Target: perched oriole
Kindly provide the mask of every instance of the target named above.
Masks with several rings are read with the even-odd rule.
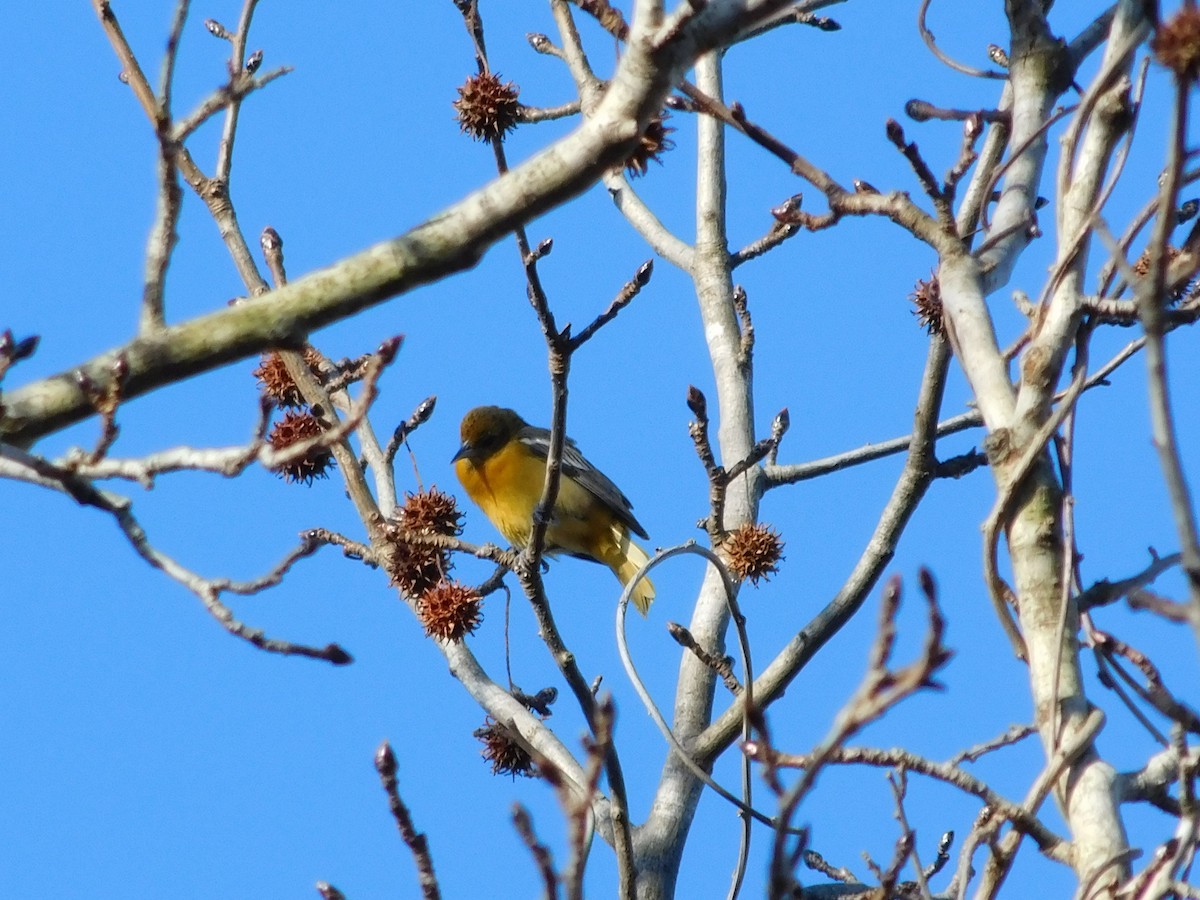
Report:
[[[524,548],[531,536],[533,515],[544,489],[550,431],[528,425],[514,410],[485,405],[468,411],[460,425],[462,444],[453,459],[457,476],[468,494],[509,542]],[[632,514],[632,505],[613,482],[586,460],[569,438],[564,445],[558,495],[546,533],[546,550],[552,554],[561,552],[607,565],[625,585],[649,558],[645,550],[631,540],[630,531],[646,539],[648,534]],[[655,595],[652,583],[643,578],[630,597],[639,611],[645,615]]]

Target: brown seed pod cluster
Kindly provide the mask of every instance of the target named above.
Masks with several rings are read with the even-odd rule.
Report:
[[[386,567],[392,582],[408,597],[419,598],[443,581],[452,567],[448,552],[439,548],[406,539],[408,535],[438,535],[455,536],[462,532],[461,514],[452,496],[432,487],[428,490],[409,494],[390,522],[391,551]]]
[[[942,301],[940,295],[940,285],[936,275],[931,273],[930,280],[918,280],[910,297],[914,305],[913,314],[917,316],[919,322],[927,331],[931,335],[945,335],[945,328]]]
[[[451,567],[447,553],[434,547],[406,541],[397,533],[393,538],[390,553],[385,564],[391,583],[400,589],[406,597],[418,598],[445,578]]]
[[[273,427],[267,439],[273,450],[280,451],[306,440],[319,436],[324,432],[324,427],[314,414],[308,411],[289,411]],[[316,446],[302,457],[275,467],[275,471],[287,481],[311,484],[315,479],[328,477],[328,472],[334,465],[333,455],[327,447]]]
[[[482,620],[481,606],[482,597],[476,590],[456,581],[443,580],[423,593],[417,605],[418,614],[427,636],[449,641],[460,641],[477,629]]]
[[[1150,266],[1150,252],[1146,249],[1134,263],[1132,267],[1134,272],[1138,275],[1144,277],[1149,274]],[[1192,283],[1184,283],[1167,297],[1167,303],[1177,303],[1192,287]],[[1168,267],[1181,253],[1180,248],[1173,246],[1166,246],[1164,256],[1164,264]]]
[[[1181,79],[1194,80],[1200,77],[1200,9],[1185,5],[1171,18],[1160,26],[1149,45],[1157,61]]]
[[[258,366],[252,372],[261,386],[261,393],[272,400],[280,407],[301,408],[305,403],[298,387],[290,375],[280,354],[275,351],[263,355]],[[310,347],[303,352],[304,360],[316,374],[320,371],[320,355],[314,348]]]
[[[506,134],[516,127],[520,117],[519,88],[511,82],[503,83],[498,76],[491,73],[483,73],[468,78],[458,90],[459,98],[452,103],[457,115],[461,130],[475,139],[490,143],[503,140]]]
[[[429,490],[406,494],[405,503],[399,510],[397,516],[398,524],[408,532],[454,536],[461,535],[463,514],[458,508],[454,497],[432,486]]]
[[[730,572],[740,581],[748,579],[756,586],[760,579],[765,579],[778,571],[778,563],[783,560],[782,552],[784,544],[778,532],[768,525],[746,523],[728,536],[723,546]]]
[[[651,119],[641,137],[637,146],[625,162],[625,169],[634,177],[647,174],[651,160],[661,164],[661,154],[674,148],[674,142],[667,136],[676,130],[664,124],[668,114],[664,110],[660,115]]]
[[[484,726],[474,731],[474,736],[484,744],[482,755],[491,765],[493,774],[507,774],[513,776],[536,777],[538,773],[536,766],[528,752],[517,742],[509,730],[502,724],[488,716]]]

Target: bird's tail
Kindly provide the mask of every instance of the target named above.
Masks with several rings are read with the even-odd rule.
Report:
[[[644,549],[632,541],[627,533],[621,536],[620,547],[620,556],[610,565],[622,584],[627,585],[644,565],[649,562],[650,557]],[[641,614],[646,615],[651,604],[655,597],[655,589],[649,578],[641,578],[631,595],[631,599],[634,605]]]

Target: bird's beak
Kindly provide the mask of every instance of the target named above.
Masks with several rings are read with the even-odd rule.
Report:
[[[469,443],[464,442],[451,460],[452,463],[465,459],[471,459],[475,457],[476,453],[476,448]]]

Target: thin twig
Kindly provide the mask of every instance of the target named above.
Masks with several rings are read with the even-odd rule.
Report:
[[[425,835],[416,830],[409,811],[399,795],[396,776],[397,766],[396,758],[389,742],[384,741],[377,750],[375,756],[375,766],[388,797],[390,810],[403,840],[411,852],[417,869],[418,879],[424,900],[440,900],[440,890]]]
[[[602,327],[612,321],[640,292],[649,282],[653,272],[653,260],[647,260],[639,266],[633,278],[625,283],[606,309],[584,328],[569,343],[570,352],[575,352]]]
[[[853,570],[837,593],[822,610],[793,637],[764,671],[754,689],[763,709],[772,702],[825,644],[859,609],[883,572],[910,517],[933,480],[935,431],[951,355],[948,341],[934,336],[931,341],[916,404],[913,438],[903,470],[863,552]],[[740,704],[735,703],[718,716],[692,744],[695,757],[709,763],[734,739],[743,717]]]
[[[572,806],[566,807],[569,814],[571,855],[563,877],[566,888],[567,900],[584,900],[583,881],[592,832],[590,811],[592,798],[599,793],[599,780],[604,770],[608,749],[612,741],[615,716],[615,707],[610,694],[598,700],[596,710],[597,737],[593,740],[585,741],[587,756],[585,791]],[[568,799],[563,793],[562,800]]]
[[[669,634],[681,647],[690,651],[699,661],[718,675],[722,680],[728,690],[735,696],[740,695],[743,689],[733,670],[733,658],[729,656],[718,656],[699,645],[689,630],[678,623],[668,622],[666,626]]]
[[[917,849],[916,832],[909,823],[904,807],[904,802],[907,792],[907,776],[905,767],[898,767],[887,775],[895,802],[895,816],[901,827],[901,836],[908,850],[907,856],[911,859],[915,873],[921,900],[932,900],[924,868],[920,860]]]
[[[553,401],[550,444],[547,453],[545,479],[542,494],[534,511],[528,543],[521,556],[517,575],[537,617],[542,638],[580,705],[595,737],[597,732],[595,699],[561,637],[548,604],[540,571],[541,560],[546,548],[546,534],[560,487],[562,453],[565,441],[567,378],[573,348],[568,328],[559,331],[537,269],[538,258],[549,250],[549,244],[540,245],[538,254],[532,252],[524,227],[517,224],[513,233],[525,273],[528,296],[547,344]],[[606,773],[609,781],[613,843],[617,858],[620,896],[632,900],[636,871],[624,776],[614,741],[608,740],[605,750]],[[455,0],[474,45],[480,71],[489,71],[483,25],[475,0]],[[490,142],[498,171],[502,176],[508,169],[503,143],[499,140]],[[614,302],[609,319],[597,320],[596,329],[615,316],[621,307]],[[573,63],[573,70],[587,67],[581,51]],[[567,46],[567,59],[572,59],[573,49]]]
[[[1114,693],[1134,718],[1158,744],[1164,747],[1168,746],[1168,738],[1150,719],[1121,683],[1115,674],[1120,665],[1107,654],[1101,650],[1096,639],[1092,636],[1095,630],[1089,623],[1089,637],[1092,641],[1092,653],[1097,666],[1097,678],[1101,685]]]
[[[1177,202],[1179,179],[1186,153],[1189,82],[1177,76],[1167,164],[1160,192],[1158,215],[1149,244],[1148,274],[1137,285],[1137,302],[1146,338],[1146,358],[1153,438],[1166,485],[1176,529],[1179,534],[1183,568],[1188,577],[1193,635],[1200,647],[1200,544],[1190,491],[1180,456],[1169,388],[1162,300],[1166,268],[1166,250]]]
[[[889,140],[907,160],[923,190],[933,203],[939,223],[953,231],[954,227],[954,218],[949,197],[942,189],[928,164],[924,159],[915,142],[908,142],[902,126],[893,119],[887,119],[885,131]]]
[[[951,654],[942,643],[944,626],[931,576],[923,569],[921,575],[922,592],[926,597],[929,623],[922,649],[914,662],[897,669],[891,669],[891,659],[896,637],[896,619],[900,598],[900,583],[897,576],[890,579],[884,592],[877,635],[868,654],[868,668],[858,689],[838,714],[829,732],[811,755],[811,760],[802,777],[780,797],[780,826],[788,826],[803,799],[814,786],[817,775],[831,756],[856,732],[917,691],[934,687],[933,675],[948,662]],[[789,861],[794,855],[786,851],[788,828],[778,827],[775,832],[769,880],[772,896],[782,896],[794,879]],[[747,747],[747,751],[762,752],[764,761],[769,765],[775,754],[770,748]]]
[[[1160,574],[1179,564],[1182,558],[1181,553],[1173,553],[1163,557],[1153,554],[1152,562],[1140,572],[1127,578],[1112,582],[1107,579],[1101,579],[1080,594],[1076,600],[1080,612],[1114,603],[1125,597],[1154,582]]]
[[[918,99],[911,99],[905,105],[905,113],[916,122],[924,122],[932,120],[951,121],[967,121],[975,117],[982,121],[1008,123],[1011,118],[1010,113],[993,109],[980,109],[974,110],[938,107],[926,101]]]
[[[292,66],[281,66],[259,76],[252,75],[244,70],[239,70],[232,75],[229,82],[219,88],[202,101],[194,110],[185,117],[175,122],[171,132],[172,140],[181,144],[211,118],[236,103],[240,102],[252,93],[265,87],[275,80],[293,72]]]
[[[554,107],[533,107],[522,105],[518,107],[518,121],[530,124],[560,119],[580,114],[581,108],[581,102],[577,100]]]
[[[907,451],[912,444],[913,436],[909,434],[904,436],[865,445],[859,448],[804,463],[770,465],[764,466],[765,488],[769,489],[813,479],[835,471],[839,471]],[[935,436],[939,438],[982,426],[983,422],[981,414],[974,409],[942,421],[936,425]]]
[[[829,765],[860,765],[883,768],[898,768],[943,782],[980,799],[993,808],[995,814],[1012,822],[1014,827],[1031,837],[1045,855],[1060,862],[1069,862],[1070,844],[1024,807],[1005,798],[980,779],[961,768],[952,760],[944,763],[933,761],[907,750],[844,746],[834,749],[823,761]],[[815,754],[799,755],[776,753],[772,759],[772,764],[780,767],[806,769],[816,763]]]
[[[739,638],[742,654],[748,654],[749,646],[736,604],[734,584],[719,557],[709,549],[690,543],[660,550],[635,575],[625,587],[617,609],[617,647],[626,672],[649,714],[675,753],[694,776],[743,813],[771,827],[778,827],[777,821],[746,804],[716,782],[693,758],[691,753],[681,744],[655,703],[639,674],[631,656],[625,631],[626,612],[630,596],[639,582],[661,563],[677,555],[692,554],[700,555],[716,568],[725,588],[725,596],[732,609],[731,613]],[[752,690],[744,690],[738,697],[744,728],[748,729],[753,707]],[[744,656],[745,666],[749,666],[748,657]],[[748,675],[747,684],[752,683]]]
[[[240,111],[241,98],[231,97],[226,107],[226,114],[213,178],[228,191],[232,165],[234,144]],[[231,50],[229,60],[229,70],[232,75],[245,69],[246,61],[246,49],[251,23],[258,0],[244,0],[237,27],[231,39]]]
[[[531,818],[525,807],[520,804],[514,804],[512,814],[514,826],[526,847],[530,851],[543,883],[543,900],[554,900],[558,895],[558,877],[554,870],[550,849],[538,840],[533,828]]]
[[[177,225],[182,203],[182,191],[179,185],[177,168],[178,142],[171,138],[171,102],[174,72],[180,39],[189,9],[189,0],[178,0],[163,60],[158,100],[154,115],[154,123],[158,146],[157,176],[159,184],[156,215],[147,247],[142,304],[139,320],[139,333],[145,334],[165,326],[164,297],[166,273],[173,250],[178,241]]]
[[[949,765],[956,766],[964,762],[974,762],[986,754],[1005,747],[1010,746],[1027,737],[1037,733],[1036,727],[1029,725],[1012,725],[1001,735],[961,751],[949,760]]]
[[[770,251],[795,235],[800,233],[800,227],[795,224],[789,224],[775,220],[766,234],[730,255],[730,268],[735,268]],[[797,194],[792,200],[796,202],[798,208]]]
[[[1100,709],[1093,709],[1086,717],[1077,723],[1074,732],[1063,735],[1054,754],[1027,792],[1021,806],[1026,813],[1034,814],[1078,756],[1091,746],[1094,739],[1103,725],[1105,718]],[[993,898],[1002,885],[1015,859],[1016,853],[1024,834],[1015,828],[992,846],[993,853],[986,864],[981,885],[977,892],[978,897]],[[960,890],[960,897],[965,890],[965,880]]]
[[[932,54],[940,61],[955,71],[971,76],[1003,80],[1007,78],[1007,73],[978,69],[959,62],[953,59],[938,47],[933,32],[927,27],[926,20],[928,10],[931,0],[922,0],[918,13],[918,29],[923,41]]]
[[[6,448],[6,453],[0,456],[0,474],[61,490],[82,505],[93,507],[111,515],[124,536],[138,555],[153,568],[158,569],[198,597],[212,616],[231,634],[268,652],[320,659],[339,666],[352,662],[352,657],[336,643],[319,648],[267,637],[262,630],[251,628],[235,618],[232,612],[220,599],[221,592],[252,593],[278,583],[292,564],[312,552],[307,546],[289,554],[272,572],[251,582],[232,582],[227,579],[207,579],[188,569],[154,546],[133,512],[132,502],[127,498],[99,489],[73,473],[32,455]]]
[[[1104,632],[1096,631],[1093,638],[1097,651],[1105,655],[1115,671],[1140,698],[1157,711],[1190,733],[1200,734],[1200,713],[1175,697],[1167,688],[1160,672],[1145,654],[1128,644]],[[1146,682],[1144,686],[1140,684],[1121,666],[1116,663],[1116,656],[1123,657],[1139,670]]]

